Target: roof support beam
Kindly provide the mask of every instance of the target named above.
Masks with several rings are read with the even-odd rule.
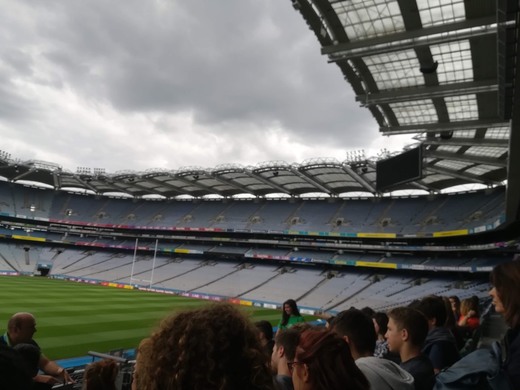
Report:
[[[61,173],[59,172],[53,172],[52,174],[53,176],[54,188],[57,189],[61,188]]]
[[[157,179],[154,177],[146,177],[145,175],[144,179],[148,182],[157,184],[159,188],[160,187],[165,187],[169,189],[169,192],[176,193],[179,195],[184,195],[185,193],[178,187],[174,186],[170,184]],[[153,187],[153,191],[161,195],[156,189],[157,187]],[[165,172],[164,174],[166,175],[170,175],[171,174]]]
[[[315,187],[325,193],[330,194],[328,195],[335,193],[331,189],[319,183],[313,178],[309,176],[308,176],[306,172],[302,172],[298,170],[291,167],[290,171],[296,175],[301,178],[309,184]]]
[[[79,175],[75,174],[72,177],[84,187],[82,188],[87,188],[93,191],[94,193],[99,194],[99,192],[96,188],[91,185],[86,181],[82,179],[81,178]],[[126,194],[126,191],[125,192]]]
[[[433,190],[427,186],[416,181],[414,182],[408,183],[420,190],[423,190],[431,193]]]
[[[212,174],[211,176],[217,181],[224,184],[234,188],[242,193],[246,193],[251,194],[251,190],[247,189],[248,188],[244,186],[234,182],[235,181],[224,178],[218,174]]]
[[[281,193],[285,193],[286,194],[291,195],[290,191],[289,191],[283,187],[264,178],[259,174],[256,174],[253,172],[246,171],[245,173],[252,178],[256,180],[258,180],[270,187],[277,190]],[[280,168],[280,170],[283,169],[287,169],[285,168]]]
[[[129,195],[135,196],[134,193],[135,193],[134,189],[140,189],[146,192],[151,193],[151,189],[141,185],[137,182],[132,182],[131,185],[127,186],[119,184],[122,182],[117,182],[113,181],[115,182],[104,182],[109,185],[114,189],[124,193],[131,194]]]
[[[363,107],[369,106],[425,99],[441,98],[449,96],[457,96],[475,94],[483,92],[493,92],[498,90],[498,86],[495,80],[483,80],[481,81],[475,81],[442,85],[405,88],[389,91],[384,91],[377,93],[370,93],[356,96],[356,101],[359,101]]]
[[[503,168],[507,166],[507,159],[502,159],[486,157],[478,156],[471,156],[463,154],[452,153],[444,152],[431,151],[427,151],[425,157],[437,159],[450,160],[466,162],[477,164],[481,164],[499,167],[499,168]]]
[[[322,48],[322,54],[329,55],[329,62],[334,62],[346,60],[358,57],[362,57],[416,48],[420,46],[426,46],[460,40],[474,38],[477,36],[496,34],[497,30],[495,16],[490,16],[477,19],[473,19],[411,31],[400,32],[395,34],[352,42],[340,43],[335,45],[327,46]]]
[[[450,176],[459,179],[470,182],[474,182],[484,184],[490,184],[501,185],[501,182],[493,180],[485,179],[475,175],[465,172],[459,172],[445,168],[429,165],[425,167],[426,170],[431,172]]]
[[[477,146],[496,147],[500,147],[507,148],[509,144],[509,139],[500,139],[478,138],[453,138],[445,140],[438,138],[425,138],[422,142],[423,144],[428,145],[444,146],[448,145],[459,146]]]
[[[12,181],[15,182],[22,179],[26,176],[34,172],[34,169],[31,168],[26,171],[22,173],[21,173],[13,178]]]
[[[512,114],[511,121],[510,143],[509,156],[509,163],[507,172],[508,186],[506,197],[506,222],[518,222],[520,219],[520,153],[518,153],[520,146],[520,80],[517,71],[513,83],[514,87],[512,102],[510,109]],[[516,41],[514,50],[517,54],[520,53],[520,26],[517,26],[516,35]]]
[[[377,193],[375,186],[370,183],[367,181],[360,175],[351,168],[351,167],[346,164],[344,164],[342,168],[346,172],[352,177],[367,190],[374,194]]]
[[[179,180],[191,186],[194,186],[204,191],[208,194],[217,194],[221,196],[225,196],[222,193],[216,190],[212,187],[204,185],[197,181],[196,179],[192,180],[188,180],[185,178],[192,175],[190,174],[184,175],[182,176],[176,173],[175,178],[177,180]],[[204,172],[203,174],[208,174]]]
[[[509,122],[505,122],[498,118],[493,118],[489,119],[485,119],[462,121],[442,123],[419,123],[407,125],[395,126],[383,126],[379,128],[379,131],[383,133],[400,134],[404,134],[424,132],[434,132],[451,131],[472,129],[490,127],[509,127]]]

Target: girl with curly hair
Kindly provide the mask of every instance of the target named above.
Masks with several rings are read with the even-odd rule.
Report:
[[[140,346],[135,371],[135,389],[142,390],[272,390],[273,383],[267,359],[258,339],[255,327],[238,309],[229,304],[214,304],[206,307],[171,315],[163,319],[158,329]]]
[[[116,386],[115,384],[119,371],[119,366],[114,360],[101,360],[88,365],[84,374],[84,390],[116,390]]]

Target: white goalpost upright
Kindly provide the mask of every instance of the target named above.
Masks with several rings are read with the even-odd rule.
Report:
[[[152,266],[151,276],[150,283],[149,287],[151,288],[153,283],[154,272],[155,268],[156,257],[158,245],[158,239],[156,239],[154,251],[153,261]]]
[[[143,279],[135,278],[134,275],[135,265],[138,246],[138,238],[136,238],[134,249],[134,251],[132,265],[130,281],[130,284],[135,284],[133,283],[139,284],[139,282],[149,283],[148,284],[150,289],[152,287],[156,260],[157,251],[158,247],[158,239],[156,239],[152,266],[150,279]]]

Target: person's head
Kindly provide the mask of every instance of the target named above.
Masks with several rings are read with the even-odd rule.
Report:
[[[369,382],[356,365],[350,353],[348,344],[339,336],[325,329],[318,329],[314,328],[303,331],[296,351],[295,360],[289,363],[292,373],[294,388],[304,390],[337,390],[342,389],[360,390],[369,388]]]
[[[458,318],[456,319],[454,315],[452,310],[451,303],[448,298],[449,297],[443,296],[441,297],[443,301],[445,306],[446,318],[444,325],[446,328],[453,329],[456,327]]]
[[[136,350],[136,361],[132,375],[133,377],[131,390],[137,390],[137,383],[142,381],[137,379],[139,375],[139,371],[141,356],[147,357],[152,354],[151,347],[151,342],[150,338],[144,338],[139,344],[138,348]]]
[[[335,318],[335,316],[331,316],[326,319],[325,327],[330,330],[333,322]]]
[[[375,330],[377,335],[382,337],[386,334],[388,321],[388,317],[385,313],[381,312],[376,312],[372,317],[373,322]]]
[[[299,309],[298,309],[296,301],[292,299],[288,299],[283,303],[282,308],[283,311],[282,316],[282,325],[287,325],[290,316],[300,316]]]
[[[218,389],[222,390],[243,389],[272,389],[272,379],[265,353],[258,339],[256,328],[244,314],[230,304],[213,304],[205,307],[170,315],[163,319],[158,328],[140,347],[137,360],[136,387],[141,390],[171,390],[180,388],[193,389]]]
[[[370,317],[369,317],[359,310],[354,308],[352,308],[339,313],[336,317],[332,326],[332,330],[346,341],[348,342],[351,350],[355,359],[366,356],[372,356],[374,352],[377,337],[373,323]]]
[[[115,384],[119,371],[118,364],[112,360],[101,360],[90,364],[87,367],[84,374],[84,386],[85,390],[116,390],[116,386]]]
[[[450,296],[449,298],[451,309],[454,314],[454,315],[458,315],[460,312],[460,307],[461,303],[460,299],[456,296]]]
[[[41,352],[39,348],[32,344],[24,343],[19,343],[13,347],[20,355],[24,362],[26,370],[28,374],[31,378],[37,375],[39,368],[39,361],[41,356]]]
[[[17,351],[12,348],[0,344],[0,383],[2,389],[17,390],[26,390],[32,388],[32,377],[28,374],[23,360],[18,351]]]
[[[421,348],[428,333],[428,322],[425,316],[417,310],[407,307],[397,307],[388,312],[389,321],[388,324],[388,328],[385,336],[388,343],[389,350],[399,354],[404,344],[407,343],[414,349],[421,349]]]
[[[472,295],[470,298],[470,299],[472,302],[473,307],[478,311],[480,304],[480,300],[476,295]]]
[[[269,322],[265,320],[261,320],[261,321],[254,322],[257,329],[259,338],[262,345],[265,345],[270,342],[273,338],[273,330],[272,326]]]
[[[298,328],[292,328],[288,329],[282,329],[276,334],[275,338],[275,342],[272,353],[271,358],[271,366],[274,372],[278,373],[279,368],[279,364],[286,364],[287,361],[293,361],[294,359],[301,332]]]
[[[370,318],[372,318],[376,312],[375,311],[375,310],[370,307],[366,306],[367,307],[363,307],[360,311]]]
[[[443,327],[446,322],[447,314],[446,307],[444,301],[442,297],[436,296],[428,296],[423,298],[419,301],[415,303],[412,307],[419,311],[427,318],[429,327],[431,329],[437,327]]]
[[[519,291],[520,281],[520,261],[504,262],[495,266],[490,275],[490,281],[493,286],[489,293],[493,298],[492,302],[495,308],[496,312],[503,315],[508,325],[512,327],[520,326],[520,295]]]
[[[15,314],[9,319],[7,328],[9,337],[12,345],[15,345],[21,343],[27,343],[31,341],[36,330],[36,321],[33,315],[29,313],[24,312],[20,312]]]
[[[465,316],[469,314],[472,310],[474,312],[472,316],[478,316],[478,306],[475,306],[475,303],[473,299],[469,298],[462,300],[460,310],[461,315]]]

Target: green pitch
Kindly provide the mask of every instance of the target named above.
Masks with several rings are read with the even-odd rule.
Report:
[[[37,323],[37,332],[34,337],[46,355],[53,360],[87,355],[87,351],[105,352],[120,348],[135,348],[141,339],[148,336],[161,319],[169,313],[205,305],[210,302],[181,297],[133,290],[128,290],[36,277],[0,277],[0,334],[4,334],[9,317],[16,312],[30,312],[35,315]],[[250,314],[253,321],[265,319],[276,325],[281,315],[279,311],[249,307],[242,307]]]

